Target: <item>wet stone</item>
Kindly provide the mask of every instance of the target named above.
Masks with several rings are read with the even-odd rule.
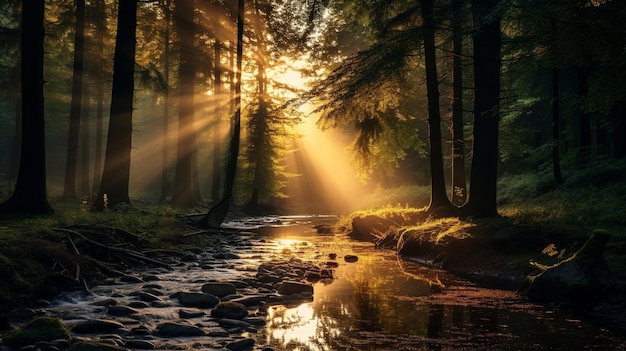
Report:
[[[216,305],[220,302],[219,298],[213,295],[203,293],[187,292],[182,292],[178,295],[178,299],[181,304],[187,307],[207,308],[211,308]]]
[[[122,276],[120,279],[121,282],[130,283],[141,283],[145,281],[141,279],[141,278],[133,276],[128,275]]]
[[[236,351],[249,350],[253,348],[255,343],[254,339],[248,338],[236,341],[226,344],[226,348],[232,351]]]
[[[242,304],[237,302],[228,301],[226,302],[221,302],[214,307],[211,311],[211,316],[214,317],[219,318],[236,319],[240,320],[244,318],[248,315],[248,311],[246,306]]]
[[[149,341],[145,340],[130,340],[126,341],[126,346],[133,349],[148,350],[156,349],[156,348],[155,344]]]
[[[234,285],[230,283],[212,282],[203,284],[201,288],[202,292],[216,296],[220,298],[232,294],[236,294],[236,289]]]
[[[79,323],[72,328],[72,331],[79,334],[87,334],[106,333],[114,331],[118,329],[124,328],[124,325],[119,322],[113,320],[99,319],[93,319],[91,320],[87,320]]]
[[[214,337],[228,337],[229,335],[225,329],[221,327],[209,327],[211,328],[207,328],[206,333],[207,336]]]
[[[180,337],[199,336],[203,336],[206,334],[202,329],[192,325],[179,323],[165,322],[166,323],[159,324],[157,328],[160,335],[170,337]]]
[[[200,310],[181,309],[180,308],[179,313],[180,318],[184,319],[197,318],[205,316],[206,314],[205,312]]]
[[[135,314],[139,312],[137,309],[127,306],[120,306],[116,305],[114,306],[110,306],[107,310],[107,314],[120,317],[123,316],[127,316]]]
[[[285,281],[280,284],[278,288],[278,293],[284,295],[288,295],[308,293],[313,294],[313,286],[309,284],[291,281]]]
[[[141,309],[150,307],[150,304],[146,303],[148,302],[140,301],[133,301],[129,303],[129,307],[135,308],[137,309]]]

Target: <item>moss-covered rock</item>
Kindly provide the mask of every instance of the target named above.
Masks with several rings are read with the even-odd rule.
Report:
[[[6,334],[2,336],[4,344],[14,349],[16,349],[26,345],[32,345],[42,341],[50,341],[62,339],[70,341],[71,337],[68,331],[58,318],[48,317],[37,317],[20,329]]]

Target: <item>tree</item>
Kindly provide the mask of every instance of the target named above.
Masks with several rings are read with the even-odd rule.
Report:
[[[161,188],[161,192],[159,200],[160,202],[164,202],[167,198],[168,194],[168,185],[169,181],[168,177],[169,163],[168,161],[169,157],[168,147],[169,129],[170,95],[168,90],[164,95],[163,111],[162,152]],[[164,0],[162,7],[165,15],[164,34],[164,50],[163,57],[164,77],[165,83],[169,85],[170,69],[169,70],[170,58],[170,33],[171,13],[170,0]]]
[[[121,203],[131,204],[128,191],[129,185],[131,143],[132,135],[132,122],[134,83],[134,75],[136,36],[137,0],[120,1],[118,12],[118,19],[115,49],[110,118],[104,163],[104,168],[99,191],[93,207],[98,211],[108,207],[112,208]]]
[[[433,8],[434,4],[433,0],[420,0],[423,25],[424,59],[425,63],[428,106],[428,114],[430,149],[431,187],[431,192],[430,203],[427,210],[431,211],[440,207],[451,207],[451,204],[447,196],[445,184],[442,147],[441,121],[439,99],[439,81],[437,73],[437,65],[435,49],[435,24],[433,16]]]
[[[194,122],[194,102],[195,58],[194,39],[195,33],[193,0],[177,0],[175,8],[174,17],[178,34],[180,48],[179,67],[179,101],[176,168],[174,190],[172,200],[174,207],[187,208],[194,206],[195,198],[194,189],[199,188],[193,185],[198,181],[194,174],[198,169],[194,169],[196,154],[196,146]]]
[[[474,29],[473,33],[474,85],[475,92],[474,103],[474,109],[473,156],[471,164],[470,195],[469,200],[464,209],[466,215],[477,217],[488,217],[497,215],[496,191],[497,178],[499,121],[501,60],[500,56],[501,44],[500,17],[497,6],[500,0],[471,0]]]
[[[85,4],[85,0],[76,0],[76,10],[74,30],[75,35],[74,42],[74,53],[71,106],[70,113],[70,121],[66,162],[64,190],[64,197],[68,199],[75,199],[77,196],[76,192],[77,178],[77,170],[79,142],[79,138],[81,127],[81,111],[83,99],[84,50]]]
[[[36,214],[47,214],[53,212],[47,200],[46,180],[45,134],[44,111],[44,77],[43,70],[44,52],[43,47],[44,35],[44,20],[45,4],[44,0],[30,0],[27,7],[23,1],[22,12],[22,36],[21,43],[22,105],[23,116],[22,121],[22,135],[19,171],[14,191],[9,199],[0,205],[0,211],[7,212],[24,212]]]
[[[236,68],[233,77],[234,85],[231,78],[231,88],[234,88],[234,100],[233,98],[234,113],[231,130],[231,135],[229,143],[225,176],[224,194],[221,200],[209,210],[197,224],[202,227],[220,227],[229,211],[230,203],[232,199],[238,161],[241,126],[241,84],[243,61],[243,42],[245,11],[245,4],[244,0],[237,0],[237,28],[236,51]]]
[[[452,0],[451,6],[453,19],[452,20],[453,71],[452,115],[452,182],[451,186],[452,190],[451,201],[453,205],[460,206],[464,205],[467,199],[467,191],[465,171],[464,131],[463,110],[463,41],[464,5],[464,1],[460,0]]]

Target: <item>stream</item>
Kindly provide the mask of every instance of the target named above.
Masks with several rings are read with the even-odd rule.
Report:
[[[126,277],[92,288],[90,294],[79,292],[65,293],[43,308],[46,315],[58,316],[70,329],[85,320],[114,320],[124,326],[107,333],[129,349],[188,350],[235,350],[239,349],[270,350],[539,350],[626,350],[626,338],[619,332],[597,322],[545,306],[527,302],[523,297],[511,291],[483,288],[452,274],[398,258],[394,251],[375,249],[372,243],[357,242],[345,237],[318,234],[315,225],[334,223],[335,216],[275,216],[234,221],[224,224],[230,230],[216,239],[219,244],[209,248],[190,248],[188,255],[170,260],[172,268],[129,271]],[[313,284],[313,295],[301,294],[296,298],[284,298],[273,292],[271,283],[258,283],[259,265],[276,262],[322,267],[332,273],[332,278],[323,277]],[[198,291],[205,282],[229,282],[237,287],[237,294],[223,298],[238,301],[257,299],[258,303],[248,304],[248,316],[240,321],[212,317],[208,309],[184,306],[173,297],[180,291]],[[164,334],[163,323],[193,326],[200,334]],[[132,307],[129,313],[111,313],[111,305]],[[73,330],[72,335],[87,339],[104,337],[96,333],[78,334]],[[293,272],[286,272],[289,279],[296,278]]]

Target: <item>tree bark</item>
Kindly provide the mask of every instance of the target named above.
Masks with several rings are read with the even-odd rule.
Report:
[[[101,66],[99,70],[100,75],[96,87],[96,120],[94,161],[92,189],[92,194],[96,195],[100,186],[102,171],[102,155],[104,108],[104,78],[105,70]],[[105,16],[105,5],[103,0],[97,0],[95,4],[97,15],[95,22],[96,31],[95,38],[98,56],[98,60],[102,60],[104,55],[104,36],[106,31]]]
[[[451,204],[447,196],[445,182],[443,161],[441,125],[438,80],[436,64],[435,41],[435,27],[433,15],[434,0],[421,0],[421,8],[423,20],[423,35],[427,91],[430,152],[431,184],[431,196],[428,210],[433,210],[440,207],[450,207]]]
[[[164,96],[162,134],[162,159],[161,182],[161,192],[159,201],[162,202],[166,201],[169,191],[169,179],[168,175],[169,171],[169,147],[168,143],[169,135],[169,119],[170,99],[169,86],[167,91]],[[169,85],[169,79],[170,73],[169,69],[170,55],[170,29],[171,15],[170,0],[165,0],[163,6],[165,14],[164,48],[163,58],[164,64],[164,76],[165,82]]]
[[[22,99],[21,103],[23,112],[20,163],[15,188],[9,199],[0,206],[0,211],[7,212],[23,212],[35,214],[47,214],[53,212],[47,200],[46,185],[45,129],[44,112],[44,52],[43,48],[44,36],[44,22],[45,0],[31,0],[22,10],[21,68],[22,82]]]
[[[221,111],[220,104],[217,102],[221,100],[222,88],[222,79],[221,54],[222,42],[217,39],[216,38],[214,46],[214,57],[215,62],[214,67],[214,94],[218,100],[216,101],[214,109],[215,121],[213,148],[212,176],[211,199],[216,202],[220,200],[221,176],[221,140],[220,136],[221,118],[220,113]]]
[[[466,215],[477,217],[488,217],[497,216],[496,192],[498,155],[499,113],[500,79],[501,67],[500,50],[501,46],[500,17],[495,11],[499,0],[471,0],[474,25],[473,39],[474,45],[474,84],[475,88],[474,109],[474,140],[473,157],[471,165],[470,197],[465,210]]]
[[[77,196],[76,192],[77,180],[77,171],[81,115],[82,93],[84,66],[84,32],[85,10],[85,0],[76,0],[76,5],[74,49],[73,72],[69,130],[66,160],[64,187],[64,197],[67,199],[75,199]]]
[[[464,205],[467,199],[467,190],[465,169],[465,165],[463,103],[463,65],[462,61],[463,37],[463,28],[464,18],[462,4],[462,0],[452,0],[453,22],[453,32],[452,36],[453,54],[453,78],[452,117],[453,121],[452,132],[452,138],[453,142],[452,151],[452,189],[451,202],[458,207]]]
[[[115,49],[110,117],[104,163],[104,168],[99,192],[94,204],[94,209],[99,210],[106,208],[112,208],[118,204],[125,203],[130,204],[129,191],[130,158],[132,135],[132,122],[134,83],[134,72],[136,41],[137,0],[128,0],[119,2],[117,32]]]
[[[178,31],[180,48],[179,81],[179,102],[177,144],[177,157],[174,190],[172,201],[173,205],[180,208],[188,208],[194,205],[193,183],[194,179],[193,159],[195,155],[194,144],[195,139],[194,120],[194,80],[195,74],[194,59],[194,15],[193,0],[177,0],[174,15],[176,26]]]

